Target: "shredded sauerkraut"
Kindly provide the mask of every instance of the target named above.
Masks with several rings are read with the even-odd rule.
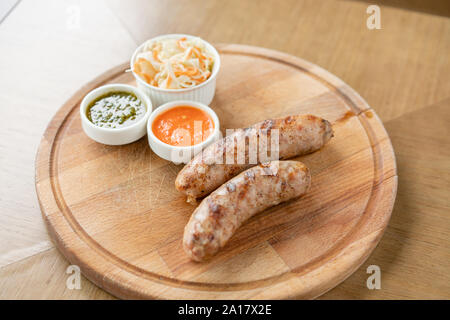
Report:
[[[145,44],[142,52],[137,55],[133,68],[133,71],[149,84],[156,87],[171,89],[179,89],[193,87],[207,80],[211,75],[214,63],[213,55],[207,49],[204,42],[199,38],[193,38],[189,39],[184,37],[177,39],[166,39],[150,41]]]

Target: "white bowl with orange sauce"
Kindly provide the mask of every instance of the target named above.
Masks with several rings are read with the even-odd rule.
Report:
[[[204,104],[197,102],[186,100],[179,100],[163,104],[151,114],[147,124],[147,131],[148,141],[151,148],[159,157],[177,164],[182,163],[187,163],[195,155],[201,151],[210,144],[221,137],[220,126],[219,120],[216,114],[211,108]]]

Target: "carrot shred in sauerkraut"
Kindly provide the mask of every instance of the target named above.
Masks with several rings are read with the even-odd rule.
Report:
[[[142,51],[137,56],[133,68],[134,72],[150,85],[163,88],[174,89],[179,89],[193,87],[207,80],[211,75],[214,63],[214,57],[207,49],[204,42],[199,38],[190,38],[182,37],[178,39],[166,39],[154,41],[150,41],[145,44]]]

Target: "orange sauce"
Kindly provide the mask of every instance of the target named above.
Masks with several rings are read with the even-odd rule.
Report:
[[[177,106],[166,111],[158,115],[154,120],[152,124],[152,130],[154,134],[160,141],[173,146],[189,146],[194,145],[206,140],[214,131],[214,123],[212,118],[204,111],[194,107],[188,106]]]

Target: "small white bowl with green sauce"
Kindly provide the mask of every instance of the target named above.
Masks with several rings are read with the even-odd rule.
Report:
[[[148,96],[135,87],[123,84],[108,84],[95,89],[85,96],[80,105],[80,114],[82,127],[87,136],[100,143],[108,145],[121,145],[133,142],[143,137],[146,133],[146,127],[148,119],[152,111],[152,104]]]

